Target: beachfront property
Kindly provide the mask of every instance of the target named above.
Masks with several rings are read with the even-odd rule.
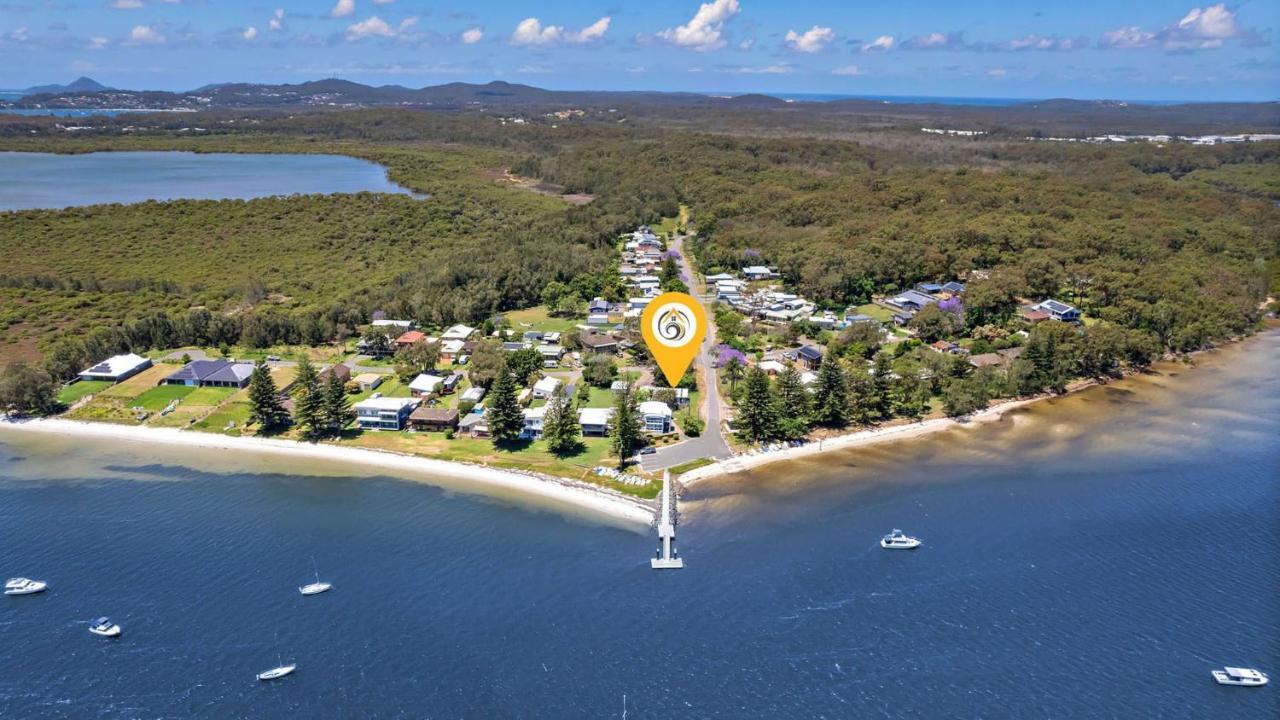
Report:
[[[482,411],[473,411],[459,421],[458,428],[458,433],[475,438],[485,438],[490,437],[488,425]]]
[[[642,418],[643,427],[646,432],[654,434],[667,434],[673,431],[674,426],[673,419],[673,413],[670,407],[665,403],[657,401],[640,402],[638,408]]]
[[[418,375],[409,383],[409,388],[413,396],[421,398],[439,392],[444,382],[445,378],[424,373]]]
[[[243,388],[247,386],[254,367],[251,363],[239,363],[224,359],[217,360],[196,360],[189,363],[182,368],[166,377],[161,383],[167,385],[180,385],[196,387],[218,387]]]
[[[131,353],[113,356],[77,374],[80,380],[91,381],[106,381],[117,383],[130,377],[152,366],[152,361],[148,358]]]
[[[1049,319],[1067,322],[1078,322],[1081,318],[1081,314],[1079,310],[1072,306],[1054,299],[1047,299],[1039,303],[1035,304],[1030,307],[1030,312],[1041,312],[1046,314]]]
[[[356,415],[357,426],[363,430],[403,430],[412,411],[420,405],[420,399],[412,398],[372,397],[353,405]]]
[[[583,436],[605,436],[608,432],[609,422],[613,413],[613,408],[583,408],[578,411],[579,424]]]
[[[545,415],[547,407],[545,405],[540,407],[525,409],[522,412],[524,423],[521,434],[522,437],[528,439],[539,439],[543,434]]]
[[[440,432],[458,429],[459,411],[453,408],[432,408],[421,404],[408,416],[408,424],[410,428],[419,431],[431,431]]]

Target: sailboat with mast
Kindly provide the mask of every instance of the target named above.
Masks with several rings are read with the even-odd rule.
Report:
[[[315,572],[315,582],[299,587],[299,592],[304,596],[317,595],[331,590],[333,586],[329,583],[320,581],[318,571],[318,567],[313,556],[313,569]]]

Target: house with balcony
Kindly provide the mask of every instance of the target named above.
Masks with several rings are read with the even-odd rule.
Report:
[[[371,397],[353,405],[356,416],[356,425],[363,430],[403,430],[409,417],[422,401],[416,398]]]

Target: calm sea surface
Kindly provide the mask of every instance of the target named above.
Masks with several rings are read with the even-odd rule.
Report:
[[[334,155],[159,152],[106,152],[70,155],[44,153],[0,152],[0,211],[181,199],[247,199],[278,195],[370,192],[410,194],[409,190],[389,181],[382,166],[355,158]]]
[[[711,718],[1076,718],[1272,718],[1280,716],[1280,686],[1252,689],[1217,687],[1208,670],[1228,663],[1280,674],[1280,334],[1272,334],[1184,367],[1028,408],[999,423],[791,464],[689,489],[679,541],[688,569],[662,574],[647,569],[653,537],[502,499],[485,499],[402,480],[362,477],[352,468],[291,466],[281,459],[35,437],[0,431],[0,576],[39,576],[54,588],[42,596],[0,599],[0,718],[623,718]],[[915,553],[881,551],[875,541],[895,526],[926,540]],[[310,579],[312,556],[335,591],[305,600],[294,589]],[[108,614],[126,629],[118,642],[91,637],[86,622]],[[280,658],[300,664],[296,675],[271,685],[252,679]]]

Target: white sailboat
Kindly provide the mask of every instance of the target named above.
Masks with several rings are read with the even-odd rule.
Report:
[[[259,681],[269,681],[279,679],[291,674],[296,670],[297,665],[293,663],[285,665],[278,654],[278,661],[280,664],[276,667],[257,674],[256,677]]]
[[[319,578],[318,571],[314,558],[312,558],[313,562],[313,569],[315,572],[315,582],[299,587],[299,592],[304,596],[314,595],[326,592],[332,589],[332,583],[321,582]]]

